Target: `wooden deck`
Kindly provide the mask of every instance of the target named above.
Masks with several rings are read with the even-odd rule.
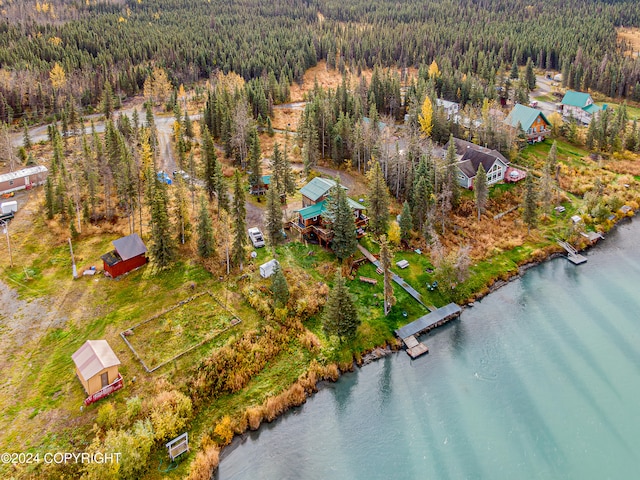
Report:
[[[415,336],[412,335],[402,340],[407,348],[406,351],[409,356],[414,359],[426,353],[429,351],[428,347],[424,343],[418,342]]]
[[[408,349],[407,350],[407,354],[413,359],[417,358],[422,355],[429,352],[429,350],[428,346],[423,343],[417,343],[419,344],[415,347]]]

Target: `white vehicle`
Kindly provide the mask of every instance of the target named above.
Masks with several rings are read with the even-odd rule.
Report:
[[[261,231],[256,227],[253,227],[248,229],[248,234],[251,241],[254,247],[254,248],[258,248],[266,246],[265,245],[265,243],[263,235]]]

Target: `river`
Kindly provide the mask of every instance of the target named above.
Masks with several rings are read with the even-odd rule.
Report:
[[[217,480],[243,479],[527,479],[637,479],[640,461],[640,221],[635,220],[619,226],[587,254],[588,263],[576,267],[563,258],[543,263],[463,312],[461,318],[421,338],[430,346],[430,353],[412,362],[403,351],[347,374],[336,383],[325,386],[304,405],[238,439],[223,453]]]

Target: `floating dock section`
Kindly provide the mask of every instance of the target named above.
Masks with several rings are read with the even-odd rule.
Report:
[[[427,332],[432,329],[440,326],[452,319],[458,317],[461,312],[461,307],[453,302],[423,316],[394,332],[404,343],[407,349],[407,352],[413,359],[427,352],[429,347],[417,341],[416,336]]]

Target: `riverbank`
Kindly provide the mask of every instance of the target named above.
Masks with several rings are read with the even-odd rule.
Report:
[[[614,242],[600,243],[588,263],[577,268],[564,260],[547,261],[499,289],[474,307],[461,322],[454,322],[430,335],[431,353],[415,362],[400,354],[372,364],[315,395],[304,408],[256,434],[249,434],[224,457],[217,479],[286,478],[293,471],[311,480],[328,476],[373,479],[386,477],[400,466],[407,479],[427,475],[431,478],[546,478],[584,479],[588,471],[625,479],[637,470],[637,423],[633,401],[640,388],[635,369],[639,353],[633,339],[637,337],[637,298],[631,294],[638,277],[637,222],[623,222],[609,235]]]
[[[543,259],[525,263],[518,267],[518,272],[509,276],[506,280],[498,279],[483,292],[479,292],[471,298],[462,306],[463,311],[472,308],[473,302],[485,299],[489,294],[494,293],[514,282],[523,278],[528,271],[552,260],[564,257],[563,253],[555,251],[549,254]],[[338,376],[329,380],[336,383],[345,373],[349,373],[379,360],[383,360],[393,353],[398,353],[402,350],[400,342],[396,340],[392,347],[388,344],[382,345],[359,355],[354,353],[354,361],[349,368],[338,369]],[[248,428],[239,434],[226,446],[221,451],[217,462],[222,461],[247,440],[249,432],[257,430],[253,428]],[[266,422],[269,423],[294,408],[301,406],[312,396],[327,386],[325,378],[318,383],[314,389],[307,391],[305,398],[298,403],[292,403],[277,416]],[[621,225],[632,222],[634,217],[624,217],[617,222],[612,228],[617,228]],[[582,247],[580,251],[587,251],[601,244],[601,240]],[[576,269],[580,266],[571,266]]]

